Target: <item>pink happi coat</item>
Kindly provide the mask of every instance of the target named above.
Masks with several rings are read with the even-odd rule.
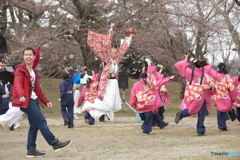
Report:
[[[210,112],[210,92],[212,91],[208,90],[214,85],[214,81],[213,80],[208,74],[204,73],[202,84],[201,86],[200,83],[202,75],[202,68],[195,68],[194,73],[194,74],[191,85],[189,85],[192,75],[192,68],[191,70],[190,65],[188,62],[188,58],[186,57],[185,59],[174,64],[174,65],[178,70],[182,76],[183,77],[185,78],[186,82],[186,86],[183,100],[179,107],[181,109],[188,109],[188,113],[191,115],[194,115],[198,113],[202,106],[204,102],[204,100],[206,100],[207,108],[208,112]],[[205,67],[204,70],[205,72]]]
[[[157,71],[157,67],[148,65],[148,69],[147,74],[148,75],[146,79],[148,82],[146,86],[142,77],[138,82],[137,82],[134,84],[131,90],[130,97],[130,105],[136,108],[138,112],[146,112],[151,111],[154,113],[156,113],[159,107],[163,106],[163,104],[159,96],[158,89],[157,89],[160,85],[162,81],[162,79],[161,75],[157,74],[156,69]],[[165,78],[165,82],[171,81],[170,78]]]
[[[100,98],[98,99],[103,100],[104,94],[106,90],[107,82],[109,78],[109,73],[112,63],[113,63],[111,58],[110,55],[112,39],[112,34],[108,35],[98,34],[100,33],[95,33],[91,31],[88,31],[87,43],[94,52],[97,56],[98,55],[102,62],[105,62],[106,64],[107,65],[103,66],[103,70],[101,74],[100,81],[99,85],[97,98]],[[116,62],[117,66],[119,64],[122,58],[129,48],[131,43],[131,39],[130,37],[126,37],[116,54],[117,55]]]
[[[238,79],[238,76],[232,78],[234,86],[235,86],[233,97],[232,100],[233,98],[233,107],[240,107],[240,83]]]
[[[168,105],[171,106],[172,104],[170,100],[171,95],[168,91],[165,85],[162,85],[160,88],[160,93],[165,103],[166,101]]]
[[[205,65],[205,71],[215,80],[215,84],[214,86],[216,90],[215,94],[213,95],[213,99],[217,108],[217,110],[223,112],[227,112],[232,110],[232,96],[234,93],[234,86],[233,81],[231,76],[227,74],[219,73],[213,69],[211,65],[207,65],[206,67]]]
[[[163,97],[161,91],[160,91],[163,85],[164,87],[166,83],[169,82],[169,77],[165,78],[164,79],[164,75],[159,72],[156,73],[156,78],[157,78],[159,83],[158,84],[157,91],[158,89],[158,95],[161,101],[162,102],[161,107],[164,106],[164,98],[165,98],[167,97]],[[169,98],[168,100],[170,101]]]
[[[93,74],[92,77],[92,82],[89,86],[89,88],[87,88],[87,85],[83,87],[83,88],[80,93],[80,95],[78,101],[78,107],[80,107],[85,100],[85,102],[87,101],[91,103],[94,103],[94,101],[97,96],[97,92],[98,82],[99,74]],[[87,111],[94,110],[92,109],[88,109]]]

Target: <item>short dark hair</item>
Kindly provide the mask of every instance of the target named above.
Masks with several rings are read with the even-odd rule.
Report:
[[[207,64],[207,60],[205,59],[198,59],[194,61],[194,64],[196,68],[200,68],[206,66]]]
[[[118,44],[114,43],[112,43],[111,46],[111,48],[117,48],[115,49],[119,48]]]
[[[92,83],[92,79],[91,78],[87,78],[87,81],[86,88],[89,88],[91,83]]]
[[[68,73],[64,71],[61,73],[61,77],[64,81],[65,80],[69,78],[69,73]]]
[[[20,62],[14,62],[12,66],[13,70],[16,70],[17,66],[22,63]]]
[[[226,66],[226,64],[224,63],[219,63],[218,65],[219,71],[217,72],[221,73],[226,74],[228,73]]]
[[[30,47],[28,47],[24,49],[23,52],[23,56],[26,50],[31,50],[35,56],[35,54],[36,54],[34,49]]]
[[[147,73],[146,72],[142,72],[140,75],[141,78],[146,78],[147,77]]]

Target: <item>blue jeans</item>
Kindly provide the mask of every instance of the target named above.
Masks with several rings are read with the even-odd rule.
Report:
[[[29,103],[29,104],[28,108],[21,108],[21,110],[27,114],[28,119],[30,127],[28,132],[27,149],[31,151],[36,149],[36,142],[38,130],[40,130],[43,136],[49,145],[53,145],[51,144],[55,141],[55,137],[49,129],[47,125],[47,122],[40,109],[38,102],[35,100],[31,99]]]
[[[71,105],[61,105],[61,110],[62,116],[64,120],[64,124],[65,122],[69,122],[68,125],[68,127],[74,127],[73,120],[74,119],[73,116],[73,112],[74,104],[69,104]]]

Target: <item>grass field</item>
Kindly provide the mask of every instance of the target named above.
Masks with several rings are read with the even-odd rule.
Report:
[[[60,105],[58,101],[59,95],[59,84],[60,84],[62,80],[58,79],[49,79],[47,80],[43,80],[41,84],[43,92],[44,92],[48,99],[52,102],[54,107],[52,108],[47,109],[43,110],[44,113],[49,115],[50,116],[61,116],[60,109]],[[180,89],[179,83],[175,82],[169,82],[171,83],[167,83],[166,86],[168,90],[172,95],[172,97],[170,98],[173,105],[167,107],[167,112],[165,112],[165,114],[171,116],[175,116],[175,114],[178,110],[178,107],[181,102],[181,100],[177,97],[179,97]],[[123,105],[123,109],[116,113],[116,116],[126,116],[134,114],[132,110],[126,105]],[[137,80],[135,79],[129,79],[129,88],[125,89],[125,98],[126,102],[129,102],[129,99],[130,91],[133,85]],[[122,99],[123,97],[123,89],[120,89],[120,93]]]

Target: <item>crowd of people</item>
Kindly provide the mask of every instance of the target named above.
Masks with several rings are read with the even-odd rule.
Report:
[[[79,119],[77,114],[85,112],[84,121],[90,125],[94,125],[96,118],[101,122],[105,122],[105,115],[109,120],[114,121],[114,113],[122,109],[117,78],[118,78],[118,66],[123,56],[127,52],[134,37],[134,31],[130,29],[130,35],[121,41],[120,47],[112,44],[114,24],[111,24],[109,33],[106,35],[88,31],[87,43],[96,55],[101,59],[102,69],[102,73],[97,73],[90,71],[86,66],[82,66],[78,72],[74,75],[70,74],[67,67],[63,66],[63,70],[61,74],[62,81],[59,85],[59,103],[61,110],[63,121],[63,125],[69,128],[74,128],[74,119]],[[213,99],[217,110],[217,116],[218,128],[222,131],[227,131],[226,119],[240,120],[240,71],[238,76],[232,77],[228,74],[225,63],[219,63],[217,71],[212,68],[205,59],[201,59],[195,60],[192,66],[188,62],[188,54],[185,54],[185,59],[174,64],[175,67],[186,81],[185,94],[182,102],[179,107],[181,109],[176,113],[175,122],[177,124],[185,117],[198,114],[198,118],[196,127],[198,136],[203,136],[206,131],[204,123],[205,117],[210,113],[211,101]],[[40,109],[40,106],[47,107],[52,107],[52,103],[47,98],[40,88],[39,79],[40,77],[35,68],[39,62],[40,46],[35,50],[29,47],[23,50],[23,63],[17,63],[13,66],[14,72],[14,82],[11,84],[3,80],[0,85],[0,125],[3,130],[3,125],[8,125],[10,130],[19,127],[19,121],[23,115],[27,116],[30,125],[28,133],[27,144],[27,157],[41,157],[47,155],[36,149],[36,142],[38,130],[40,131],[48,144],[56,151],[70,145],[72,140],[61,141],[50,131],[45,118]],[[173,80],[177,74],[170,77],[166,77],[162,74],[163,66],[161,65],[153,66],[150,59],[146,59],[146,65],[142,66],[142,70],[138,81],[132,86],[130,94],[130,104],[140,115],[143,122],[141,126],[142,131],[142,135],[150,135],[153,126],[157,126],[161,129],[168,126],[168,122],[164,122],[165,103],[172,105],[169,97],[171,96],[166,87],[165,84]],[[0,67],[1,72],[5,70],[1,62]],[[236,107],[236,112],[233,108]]]

